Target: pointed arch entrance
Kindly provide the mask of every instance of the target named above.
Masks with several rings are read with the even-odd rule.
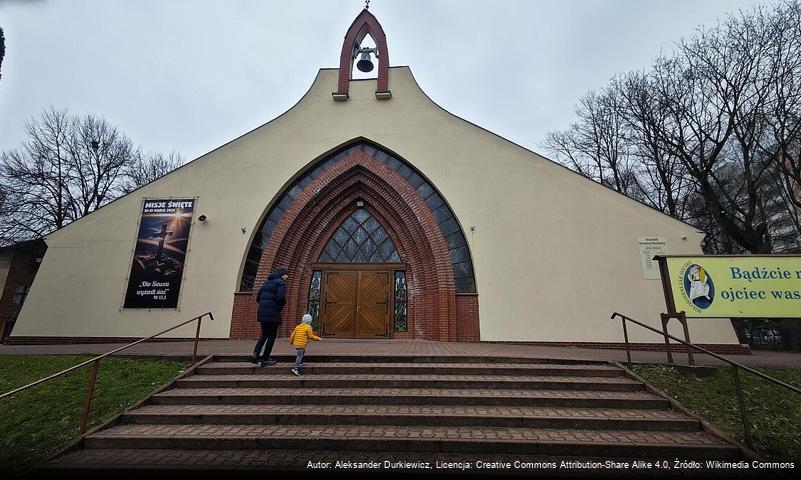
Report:
[[[343,338],[389,338],[393,330],[407,331],[405,301],[396,302],[401,289],[405,289],[405,285],[396,285],[395,278],[405,278],[406,263],[402,263],[394,241],[385,228],[371,213],[371,208],[361,200],[357,200],[355,211],[343,221],[326,244],[316,263],[312,265],[313,273],[309,293],[309,304],[307,309],[313,318],[313,327],[317,327],[323,336]]]
[[[257,336],[253,290],[278,266],[290,268],[287,303],[283,313],[284,323],[278,333],[286,336],[302,314],[319,306],[322,326],[329,320],[325,302],[339,302],[338,298],[326,297],[326,287],[335,288],[329,281],[331,272],[352,272],[339,276],[345,286],[348,276],[358,290],[343,294],[357,313],[364,307],[359,297],[360,279],[373,285],[364,294],[373,295],[374,307],[385,299],[386,331],[377,336],[377,320],[369,330],[372,337],[395,338],[414,338],[443,341],[478,340],[478,302],[470,252],[458,221],[441,195],[420,173],[396,155],[362,138],[324,157],[308,168],[281,194],[266,212],[244,263],[239,291],[235,296],[231,338],[252,338]],[[369,226],[371,232],[379,225],[394,247],[396,256],[387,248],[377,256],[364,237],[349,243],[339,231],[356,214],[367,222],[361,210],[374,220]],[[395,304],[404,304],[405,332],[396,321]],[[317,298],[312,290],[316,282],[320,287]],[[379,291],[377,286],[381,281],[387,289]],[[397,282],[401,273],[403,277],[402,286]],[[381,234],[372,242],[384,240]],[[405,293],[405,298],[397,297],[398,292]],[[359,272],[382,272],[374,275]]]

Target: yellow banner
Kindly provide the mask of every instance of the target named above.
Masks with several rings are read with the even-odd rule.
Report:
[[[677,312],[684,311],[687,317],[746,317],[801,318],[801,256],[722,256],[666,257],[669,282]]]

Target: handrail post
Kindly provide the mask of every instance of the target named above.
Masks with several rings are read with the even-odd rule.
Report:
[[[689,345],[690,343],[689,333],[686,315],[684,311],[683,311],[678,314],[678,317],[683,326],[684,336],[685,336],[685,340]],[[695,364],[694,360],[693,349],[688,347],[687,350],[688,358],[688,362],[691,366]]]
[[[631,366],[631,357],[629,341],[627,331],[626,319],[622,317],[621,318],[623,328],[625,344],[626,353],[627,357],[627,364],[630,369]]]
[[[660,314],[665,343],[666,351],[669,365],[674,363],[670,345],[669,336],[667,328],[667,325],[669,318],[666,314]]]
[[[197,326],[196,333],[193,350],[191,364],[194,365],[196,360],[197,351],[200,331],[202,318],[202,314],[201,316],[197,318]]]
[[[753,451],[753,446],[747,412],[744,400],[744,396],[738,369],[736,365],[732,365],[736,393],[743,426],[746,444]]]
[[[80,420],[79,433],[81,434],[85,433],[90,407],[93,397],[100,361],[100,358],[93,361],[86,398],[85,398],[82,415]]]
[[[665,316],[669,318],[669,314],[662,314],[663,322],[663,331],[661,332],[656,328],[652,327],[625,315],[615,312],[612,317],[618,316],[639,326],[658,334],[665,336],[666,341],[669,339],[684,345],[689,349],[693,349],[729,364],[733,368],[734,386],[744,432],[745,443],[749,449],[754,450],[753,440],[750,425],[748,412],[746,406],[742,382],[739,374],[739,370],[743,370],[752,374],[757,377],[782,387],[798,394],[801,394],[801,387],[786,383],[747,366],[737,363],[711,351],[691,343],[688,338],[685,340],[670,335],[664,330],[665,322]],[[676,314],[683,318],[683,311]]]
[[[4,393],[0,393],[0,400],[11,397],[20,392],[62,376],[66,374],[80,369],[87,365],[92,364],[88,388],[79,425],[80,435],[85,433],[92,400],[97,379],[100,361],[104,358],[181,327],[187,325],[196,320],[198,322],[192,357],[192,364],[195,364],[202,318],[207,315],[213,322],[214,318],[213,313],[209,311],[197,317],[192,318],[172,327],[150,336],[142,338],[136,341],[81,362],[71,367],[44,378]]]

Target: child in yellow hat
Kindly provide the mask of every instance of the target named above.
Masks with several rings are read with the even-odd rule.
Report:
[[[291,371],[295,376],[300,376],[299,368],[300,368],[305,353],[305,349],[309,339],[317,341],[321,340],[321,337],[314,335],[311,325],[312,318],[310,314],[307,313],[302,316],[302,322],[296,326],[289,338],[290,344],[296,348],[297,354],[296,360],[293,368]]]

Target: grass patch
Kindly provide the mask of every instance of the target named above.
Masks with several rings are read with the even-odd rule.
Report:
[[[87,389],[91,364],[64,376],[36,386],[0,401],[0,471],[20,472],[39,464],[79,435],[79,422]],[[88,422],[87,429],[102,423],[143,398],[178,374],[184,367],[183,362],[138,360],[119,358],[106,358],[101,362]],[[4,393],[92,358],[91,356],[75,356],[16,355],[0,357],[0,393]]]
[[[745,444],[744,436],[731,367],[725,366],[707,368],[693,372],[689,370],[661,365],[640,364],[631,366],[633,370],[657,388],[667,393],[691,411],[716,425],[733,438]],[[741,370],[740,375],[755,450],[766,457],[787,460],[801,461],[801,395]],[[801,370],[786,368],[760,368],[759,371],[791,385],[801,386]]]

